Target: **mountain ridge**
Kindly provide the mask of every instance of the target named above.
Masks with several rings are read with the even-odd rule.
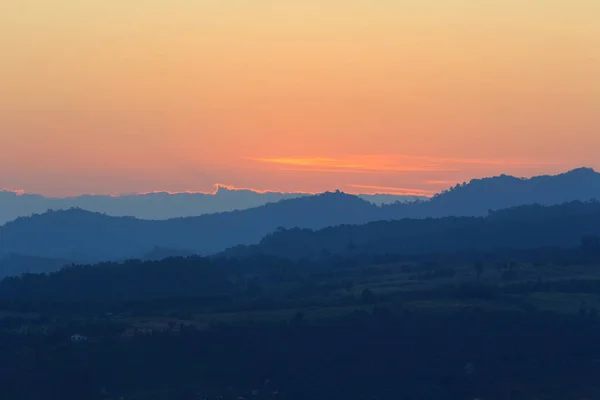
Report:
[[[310,196],[313,194],[299,192],[293,193],[266,191],[256,191],[249,189],[238,189],[223,185],[215,185],[216,189],[213,193],[191,192],[174,193],[163,191],[135,194],[126,194],[117,196],[107,195],[84,195],[60,198],[56,197],[47,197],[37,194],[29,194],[18,191],[0,190],[0,225],[18,218],[44,212],[50,209],[55,210],[67,210],[71,208],[79,208],[90,211],[104,213],[113,216],[132,216],[140,219],[161,220],[183,217],[197,216],[216,213],[253,208],[270,203],[295,198]],[[376,194],[370,195],[364,194],[358,196],[376,204],[391,203],[397,201],[412,201],[420,197],[411,196]]]
[[[590,169],[579,169],[560,174],[525,179],[503,176],[474,180],[467,184],[461,184],[428,200],[378,206],[356,196],[337,191],[279,201],[248,209],[155,221],[138,219],[131,217],[114,217],[77,209],[50,212],[19,218],[0,227],[0,254],[16,253],[31,256],[87,262],[143,257],[157,247],[176,254],[181,252],[205,255],[218,253],[234,246],[258,244],[264,237],[280,228],[289,229],[298,228],[316,230],[338,225],[358,225],[376,221],[397,220],[407,218],[438,218],[452,216],[483,216],[494,210],[535,203],[549,205],[600,198],[600,174]]]
[[[294,259],[316,259],[333,256],[351,256],[443,254],[465,251],[482,252],[504,250],[521,250],[529,248],[558,247],[576,247],[584,237],[591,236],[600,237],[600,202],[595,200],[585,202],[577,201],[549,206],[530,204],[490,212],[487,216],[467,216],[373,221],[362,225],[342,225],[316,230],[295,228],[290,230],[281,229],[267,235],[257,245],[233,247],[220,254],[221,257],[247,257],[259,254]]]

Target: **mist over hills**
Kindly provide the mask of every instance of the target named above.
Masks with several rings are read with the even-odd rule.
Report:
[[[130,216],[142,219],[159,220],[208,214],[253,208],[277,201],[302,197],[312,195],[304,193],[260,192],[247,189],[236,189],[217,184],[215,193],[174,193],[162,192],[114,196],[102,195],[86,195],[63,198],[52,198],[34,194],[22,194],[9,191],[0,191],[0,225],[18,218],[44,212],[50,209],[55,210],[67,210],[71,208],[79,208],[89,211],[102,213],[112,216]],[[367,194],[358,196],[377,205],[390,203],[412,201],[425,198],[388,194]]]
[[[340,192],[328,192],[320,195],[299,197],[244,210],[225,212],[192,217],[153,221],[124,217],[114,217],[77,209],[54,211],[15,220],[0,227],[0,254],[19,254],[54,259],[63,259],[79,262],[91,262],[145,257],[153,251],[161,256],[195,253],[204,255],[217,253],[234,246],[258,244],[265,236],[281,228],[288,229],[298,228],[316,230],[339,225],[358,225],[370,222],[414,218],[460,216],[485,216],[489,211],[529,204],[553,205],[571,201],[585,201],[600,197],[600,175],[592,170],[583,168],[554,176],[543,176],[527,179],[504,176],[474,180],[464,185],[459,185],[428,200],[409,203],[397,203],[379,206],[358,197]],[[420,224],[414,221],[401,224],[402,235],[412,238]],[[340,240],[347,245],[349,238],[340,231]],[[423,222],[434,226],[430,234],[436,236],[437,228],[434,222]],[[381,237],[379,241],[384,244],[387,238]],[[479,229],[475,223],[470,229]]]

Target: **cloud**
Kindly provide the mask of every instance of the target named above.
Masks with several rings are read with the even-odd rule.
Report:
[[[502,167],[508,169],[541,167],[553,165],[559,165],[559,163],[541,161],[498,158],[454,158],[444,157],[414,156],[398,154],[359,154],[340,157],[286,157],[264,158],[251,158],[252,161],[280,166],[280,170],[287,171],[295,171],[341,173],[395,173],[418,172],[458,172],[475,167],[479,169]]]
[[[529,167],[533,166],[538,167],[552,165],[557,165],[560,163],[553,162],[534,160],[507,159],[501,158],[493,159],[495,158],[459,158],[437,157],[414,157],[417,159],[421,159],[428,160],[432,162],[451,164],[480,165],[498,166],[521,167]]]
[[[339,158],[319,157],[291,157],[269,158],[253,158],[250,160],[259,162],[279,165],[297,167],[293,170],[308,170],[306,171],[318,170],[326,172],[420,172],[431,171],[449,171],[439,166],[424,162],[417,164],[413,162],[407,162],[406,156],[366,155],[353,155]]]
[[[426,180],[423,184],[434,186],[454,186],[457,184],[462,183],[462,181],[456,180]]]
[[[224,189],[230,191],[248,191],[260,194],[276,193],[279,194],[313,194],[315,193],[301,192],[298,191],[292,192],[278,190],[262,189],[249,188],[243,187],[238,187],[231,185],[216,183],[215,186],[215,191],[211,194],[216,194],[220,189]]]
[[[291,168],[286,167],[282,168],[279,168],[278,171],[289,172],[309,172],[330,173],[363,174],[367,174],[376,172],[377,171],[362,169],[347,169],[325,168]]]
[[[433,196],[436,192],[429,190],[414,188],[393,187],[387,186],[368,185],[352,184],[346,185],[346,186],[359,189],[366,189],[370,191],[373,191],[377,194],[388,194],[408,196],[420,196],[429,197]]]
[[[20,189],[16,189],[0,188],[0,193],[9,193],[17,195],[17,196],[21,196],[25,194],[26,193],[24,190]]]

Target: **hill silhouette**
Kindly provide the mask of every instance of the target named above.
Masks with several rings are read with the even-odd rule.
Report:
[[[159,221],[143,220],[127,217],[112,217],[79,209],[49,212],[15,220],[0,227],[0,254],[15,253],[39,257],[87,262],[141,258],[156,248],[170,249],[166,254],[175,255],[181,252],[204,255],[216,253],[237,245],[257,244],[268,234],[281,228],[288,229],[297,228],[317,230],[338,225],[364,224],[369,222],[416,218],[459,216],[485,216],[489,211],[533,203],[549,205],[576,200],[586,201],[600,196],[600,175],[590,169],[578,169],[555,176],[544,176],[527,179],[504,176],[473,180],[469,184],[459,185],[434,197],[430,200],[379,206],[355,196],[337,191],[285,200],[250,209]],[[403,235],[410,236],[423,226],[413,221],[404,223]],[[348,242],[349,237],[341,235],[337,240]],[[427,222],[436,230],[443,225]],[[378,239],[385,247],[386,236]],[[439,234],[432,230],[429,234],[434,237]],[[476,225],[468,229],[480,229]]]
[[[489,210],[496,210],[528,204],[553,205],[574,201],[585,201],[600,197],[600,174],[589,168],[579,168],[557,175],[546,175],[529,178],[518,178],[507,175],[481,179],[475,179],[466,184],[457,185],[435,196],[427,202],[426,216],[465,216],[486,215]]]
[[[317,230],[295,228],[290,230],[279,230],[266,236],[257,246],[238,246],[227,251],[222,255],[240,257],[258,254],[299,259],[327,257],[331,255],[353,256],[358,255],[407,255],[464,252],[480,252],[549,247],[575,247],[581,244],[582,238],[600,236],[600,203],[596,201],[584,202],[577,201],[553,206],[527,205],[491,212],[487,217],[452,217],[379,221],[361,225],[345,225]]]
[[[417,201],[403,204],[399,203],[384,205],[386,217],[391,219],[457,216],[485,216],[491,210],[497,210],[529,204],[554,205],[574,201],[585,201],[600,198],[600,174],[589,168],[580,168],[556,175],[545,175],[528,178],[521,178],[505,175],[479,179],[474,179],[467,183],[458,184],[440,193],[425,201]]]
[[[132,301],[174,297],[205,297],[237,294],[238,300],[248,295],[252,297],[261,295],[260,285],[288,284],[293,281],[302,282],[310,277],[321,279],[347,273],[349,269],[376,264],[418,262],[424,271],[429,263],[445,260],[456,265],[456,259],[474,263],[484,258],[488,262],[507,264],[515,256],[523,262],[540,262],[544,265],[597,266],[600,259],[600,202],[572,202],[556,206],[528,205],[495,212],[485,217],[450,217],[435,219],[411,219],[373,222],[361,225],[346,225],[314,231],[300,228],[281,229],[265,237],[259,245],[236,247],[213,257],[186,256],[168,257],[158,260],[129,260],[122,262],[108,262],[91,265],[70,265],[58,272],[42,275],[27,274],[19,278],[4,279],[0,283],[0,300],[81,301]],[[165,253],[165,249],[155,249],[154,254]],[[254,280],[261,275],[263,280]]]
[[[100,195],[86,195],[62,198],[53,198],[35,194],[23,194],[6,191],[0,191],[0,225],[17,218],[43,212],[49,209],[58,210],[67,210],[73,208],[79,208],[89,211],[104,213],[113,216],[131,216],[142,219],[166,219],[189,216],[196,216],[206,214],[251,208],[263,205],[267,203],[309,195],[302,193],[259,192],[245,189],[235,189],[217,184],[214,193],[176,193],[160,192],[141,194],[133,194],[116,196]]]
[[[44,212],[49,209],[58,210],[67,210],[73,208],[79,208],[89,211],[103,213],[113,216],[130,216],[142,219],[159,220],[202,215],[223,212],[248,209],[283,200],[311,196],[311,194],[305,193],[260,192],[247,189],[237,189],[221,185],[217,185],[214,193],[174,193],[162,192],[114,196],[98,195],[87,195],[64,198],[51,198],[33,194],[25,194],[0,190],[0,225],[18,218]],[[366,194],[358,196],[377,205],[393,203],[397,201],[407,202],[420,198],[411,196]]]
[[[247,210],[160,221],[141,220],[129,217],[112,217],[79,209],[60,211],[50,211],[30,217],[19,218],[0,227],[0,254],[14,253],[53,258],[64,258],[79,262],[87,262],[142,257],[157,247],[179,252],[183,251],[200,254],[214,253],[239,244],[258,243],[262,237],[280,227],[289,228],[297,227],[320,228],[348,223],[364,223],[379,218],[381,208],[357,197],[339,192],[329,193],[319,195],[288,200]]]

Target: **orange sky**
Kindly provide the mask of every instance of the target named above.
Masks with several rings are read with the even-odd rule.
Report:
[[[462,180],[505,172],[523,176],[557,172],[582,165],[600,168],[600,2],[596,0],[430,0],[416,1],[386,0],[260,0],[178,1],[156,0],[5,0],[0,5],[0,186],[53,195],[193,190],[210,191],[216,182],[260,189],[312,192],[338,188],[350,192],[432,193]]]

